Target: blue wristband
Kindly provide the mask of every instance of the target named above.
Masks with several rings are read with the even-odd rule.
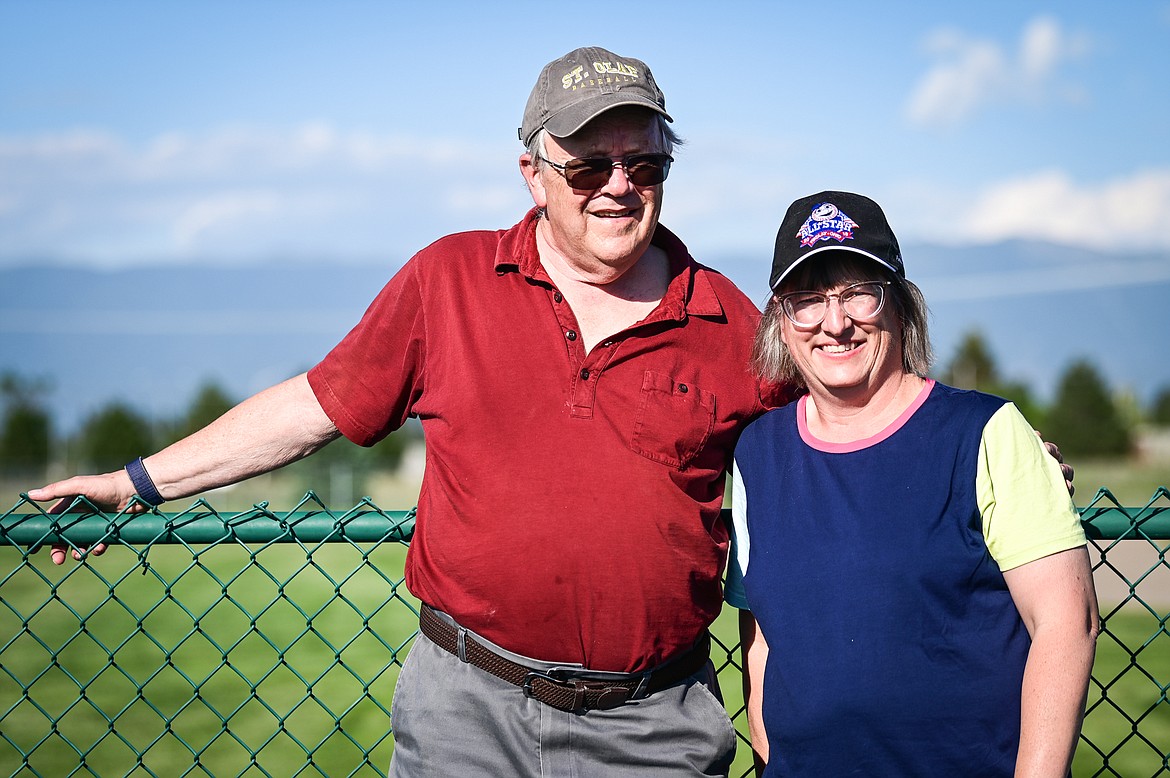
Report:
[[[147,503],[154,507],[160,505],[166,501],[158,491],[144,466],[142,456],[124,466],[138,496]]]

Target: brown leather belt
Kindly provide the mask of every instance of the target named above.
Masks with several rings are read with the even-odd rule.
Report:
[[[709,660],[710,638],[707,632],[690,651],[651,671],[629,674],[628,679],[600,680],[572,677],[578,671],[573,668],[556,668],[549,670],[539,670],[519,664],[497,654],[476,641],[470,634],[446,622],[425,605],[420,610],[420,628],[423,634],[441,648],[474,666],[522,689],[525,695],[559,710],[570,712],[583,712],[594,709],[603,710],[614,708],[630,700],[639,699],[680,682],[700,671]]]

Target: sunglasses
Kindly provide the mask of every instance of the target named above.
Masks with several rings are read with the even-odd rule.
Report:
[[[579,191],[595,190],[604,187],[611,178],[613,168],[617,165],[621,166],[630,182],[637,186],[652,186],[662,183],[667,177],[673,158],[665,153],[631,154],[617,160],[609,158],[584,158],[572,159],[563,164],[559,164],[542,156],[538,157],[563,175],[570,187]]]

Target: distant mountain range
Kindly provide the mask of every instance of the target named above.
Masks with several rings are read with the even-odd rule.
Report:
[[[94,270],[41,261],[0,268],[0,372],[11,371],[29,378],[48,378],[52,388],[46,399],[59,430],[71,431],[87,414],[117,397],[161,420],[184,410],[201,383],[214,380],[238,399],[313,365],[356,321],[398,263],[379,265],[301,260],[232,266],[209,262],[179,266],[162,265],[118,270]],[[923,290],[932,309],[932,334],[939,365],[948,363],[961,336],[974,328],[982,332],[1004,377],[1028,384],[1043,401],[1049,398],[1062,371],[1077,357],[1094,362],[1114,390],[1132,392],[1143,403],[1160,387],[1170,386],[1170,351],[1164,343],[1170,327],[1170,253],[1101,253],[1040,243],[1013,242],[979,247],[904,246],[908,274]],[[769,257],[704,258],[705,262],[727,274],[760,304],[765,300]]]

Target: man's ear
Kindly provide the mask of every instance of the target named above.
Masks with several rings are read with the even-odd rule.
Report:
[[[527,152],[519,156],[519,168],[535,204],[539,208],[547,207],[547,196],[545,191],[543,177],[536,165],[536,160]]]

